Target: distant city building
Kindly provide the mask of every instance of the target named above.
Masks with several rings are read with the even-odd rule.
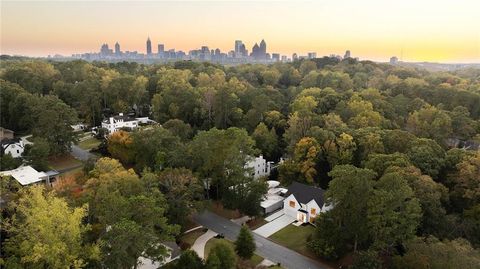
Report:
[[[158,54],[163,54],[165,50],[164,49],[164,44],[158,44]]]
[[[255,44],[252,48],[251,56],[256,60],[266,60],[268,59],[266,51],[266,42],[262,39],[259,46],[256,42]]]
[[[280,54],[276,53],[272,53],[272,60],[276,62],[280,61]]]
[[[114,53],[113,52],[109,47],[107,43],[106,43],[102,45],[100,50],[100,54],[103,56],[109,56]]]
[[[308,59],[313,59],[317,58],[317,56],[316,52],[311,52],[309,53],[308,54]]]
[[[282,55],[281,57],[281,61],[283,62],[287,62],[287,56],[286,55]]]
[[[351,58],[351,54],[350,50],[348,50],[345,52],[344,59]]]
[[[298,57],[297,53],[293,53],[292,56],[292,61],[298,60]]]
[[[115,44],[115,53],[117,56],[121,54],[120,45],[117,41]]]
[[[390,64],[397,64],[398,62],[398,58],[395,56],[394,56],[390,58]]]
[[[146,42],[146,51],[147,55],[151,55],[152,54],[152,50],[151,41],[149,37],[148,38]]]
[[[248,54],[244,43],[240,40],[236,40],[235,43],[234,51],[236,59],[237,58],[242,58],[248,56]]]

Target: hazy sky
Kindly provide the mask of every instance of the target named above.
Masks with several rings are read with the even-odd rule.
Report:
[[[144,53],[146,37],[150,36],[155,52],[157,43],[164,43],[166,49],[174,48],[186,51],[206,45],[212,49],[219,48],[223,51],[232,50],[236,39],[243,40],[249,51],[255,42],[266,39],[268,53],[276,52],[290,56],[294,51],[302,55],[308,52],[317,52],[318,56],[333,54],[343,55],[348,48],[354,57],[383,61],[394,55],[401,57],[403,50],[403,61],[480,62],[480,0],[345,0],[313,1],[128,1],[1,1],[1,53],[37,56],[44,56],[57,53],[67,55],[77,53],[98,51],[102,43],[106,42],[112,47],[117,40],[123,50],[137,50]]]

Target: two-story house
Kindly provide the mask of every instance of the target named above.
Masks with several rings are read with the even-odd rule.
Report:
[[[294,182],[289,186],[284,203],[284,207],[283,209],[285,214],[294,218],[298,221],[304,223],[310,223],[314,224],[315,219],[320,213],[328,211],[332,207],[326,204],[324,200],[324,192],[326,191],[320,188],[311,186],[296,182]]]

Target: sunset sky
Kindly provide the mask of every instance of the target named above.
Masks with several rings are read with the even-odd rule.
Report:
[[[393,55],[400,57],[403,50],[403,61],[468,62],[480,63],[480,0],[398,0],[394,1],[378,0],[278,1],[83,1],[7,1],[1,0],[1,54],[37,56],[91,52],[99,51],[101,44],[107,42],[112,49],[116,41],[120,42],[122,50],[145,52],[145,41],[149,35],[155,52],[157,43],[164,43],[166,49],[174,48],[186,51],[206,45],[212,49],[219,48],[225,52],[232,50],[236,39],[243,40],[250,52],[254,43],[264,38],[267,43],[267,51],[291,56],[293,52],[303,55],[309,52],[317,52],[318,56],[333,54],[343,55],[346,49],[351,50],[352,56],[379,61],[387,61]]]

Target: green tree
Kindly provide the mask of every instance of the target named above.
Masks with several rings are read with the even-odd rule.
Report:
[[[477,268],[480,263],[480,252],[477,250],[471,247],[470,243],[464,239],[446,240],[441,241],[434,237],[431,236],[426,238],[416,238],[407,244],[407,253],[402,256],[395,256],[393,260],[393,268],[420,269],[445,269],[468,268]]]
[[[194,176],[190,170],[183,168],[167,168],[159,173],[158,177],[152,174],[144,174],[142,180],[151,187],[157,187],[164,195],[168,204],[168,208],[166,215],[172,224],[177,224],[185,228],[187,223],[188,218],[193,211],[197,208],[199,201],[203,200],[203,187],[198,179]]]
[[[169,224],[165,214],[167,208],[165,198],[161,192],[153,188],[148,188],[132,169],[126,171],[116,159],[103,158],[98,160],[84,188],[83,199],[89,204],[89,221],[97,227],[98,234],[93,235],[104,241],[102,248],[104,256],[101,263],[110,268],[130,268],[136,266],[140,256],[152,259],[154,261],[161,261],[167,253],[166,249],[161,243],[172,239],[180,231],[178,226]],[[132,242],[126,245],[125,242]]]
[[[348,268],[353,269],[378,269],[382,268],[382,263],[378,256],[378,254],[374,251],[359,251],[354,257],[352,265]]]
[[[0,166],[2,170],[9,170],[14,169],[20,166],[22,162],[21,159],[17,158],[13,158],[11,154],[0,154]]]
[[[251,137],[255,140],[256,147],[261,150],[267,160],[273,160],[277,154],[278,148],[278,140],[277,135],[274,128],[268,129],[268,128],[262,121],[255,129]]]
[[[320,147],[318,143],[314,138],[308,137],[304,137],[296,144],[294,152],[294,160],[297,164],[299,166],[299,170],[305,180],[309,183],[314,183],[317,176],[316,164],[318,159],[318,156],[320,152]]]
[[[395,174],[390,173],[381,177],[379,181],[375,184],[374,189],[368,203],[367,215],[369,232],[371,233],[374,247],[383,250],[390,251],[393,247],[406,241],[414,236],[421,217],[421,210],[420,205],[413,192],[406,180]]]
[[[178,260],[178,261],[174,267],[176,269],[202,269],[205,267],[202,260],[197,254],[195,251],[191,250],[187,250],[183,252]]]
[[[108,144],[108,150],[112,157],[116,158],[125,164],[130,164],[134,161],[135,153],[133,147],[133,141],[132,137],[129,132],[121,130],[111,134],[108,138],[107,142]]]
[[[36,169],[42,171],[48,170],[48,157],[50,154],[50,149],[46,139],[38,137],[40,138],[35,138],[32,145],[29,144],[25,146],[24,156],[28,163]]]
[[[256,247],[255,244],[254,239],[252,235],[247,226],[243,225],[241,229],[236,241],[235,242],[235,250],[238,255],[242,258],[245,259],[250,259],[253,255]]]
[[[236,261],[236,256],[234,251],[231,246],[224,242],[219,241],[215,244],[210,251],[209,256],[207,259],[207,269],[214,268],[231,269],[235,267]],[[215,259],[215,255],[220,262],[220,267],[212,267],[211,268],[212,264],[217,264],[217,262],[213,263],[210,259]],[[212,254],[214,256],[211,258]]]
[[[233,127],[225,130],[221,130],[213,128],[208,131],[202,131],[197,134],[189,145],[189,152],[192,159],[192,163],[193,171],[199,173],[200,179],[211,179],[211,185],[215,187],[218,198],[221,198],[221,190],[225,191],[231,186],[241,183],[245,183],[246,178],[245,164],[248,156],[253,156],[255,152],[253,148],[254,140],[248,135],[246,131],[241,129]]]
[[[436,179],[444,165],[445,151],[435,141],[428,139],[421,138],[413,141],[410,146],[406,153],[410,160],[416,167],[420,168],[422,172]]]
[[[36,103],[31,107],[32,111],[31,117],[33,121],[32,131],[33,137],[40,137],[45,139],[49,145],[51,154],[56,155],[65,153],[70,150],[72,143],[76,142],[76,138],[71,125],[77,124],[77,116],[75,111],[55,96],[48,95],[39,98]]]
[[[367,215],[370,197],[373,191],[373,180],[376,176],[375,172],[368,169],[357,168],[351,165],[338,165],[328,174],[333,178],[325,195],[327,200],[334,206],[331,210],[334,221],[337,225],[342,227],[347,242],[352,243],[355,253],[359,244],[364,244],[369,238],[369,229]]]
[[[15,214],[11,219],[7,220],[5,229],[10,235],[5,244],[6,255],[6,267],[14,266],[14,265],[31,268],[81,268],[87,266],[89,262],[99,258],[99,249],[97,244],[84,244],[84,234],[90,230],[90,226],[84,224],[83,220],[87,213],[87,206],[71,209],[63,199],[55,197],[53,192],[47,193],[41,185],[22,190],[20,198],[15,206]]]
[[[413,131],[414,134],[421,137],[430,138],[436,140],[439,144],[444,144],[444,140],[450,136],[452,132],[452,122],[450,117],[444,111],[440,110],[433,106],[428,106],[421,109],[410,114],[410,115],[407,121],[407,128]]]

